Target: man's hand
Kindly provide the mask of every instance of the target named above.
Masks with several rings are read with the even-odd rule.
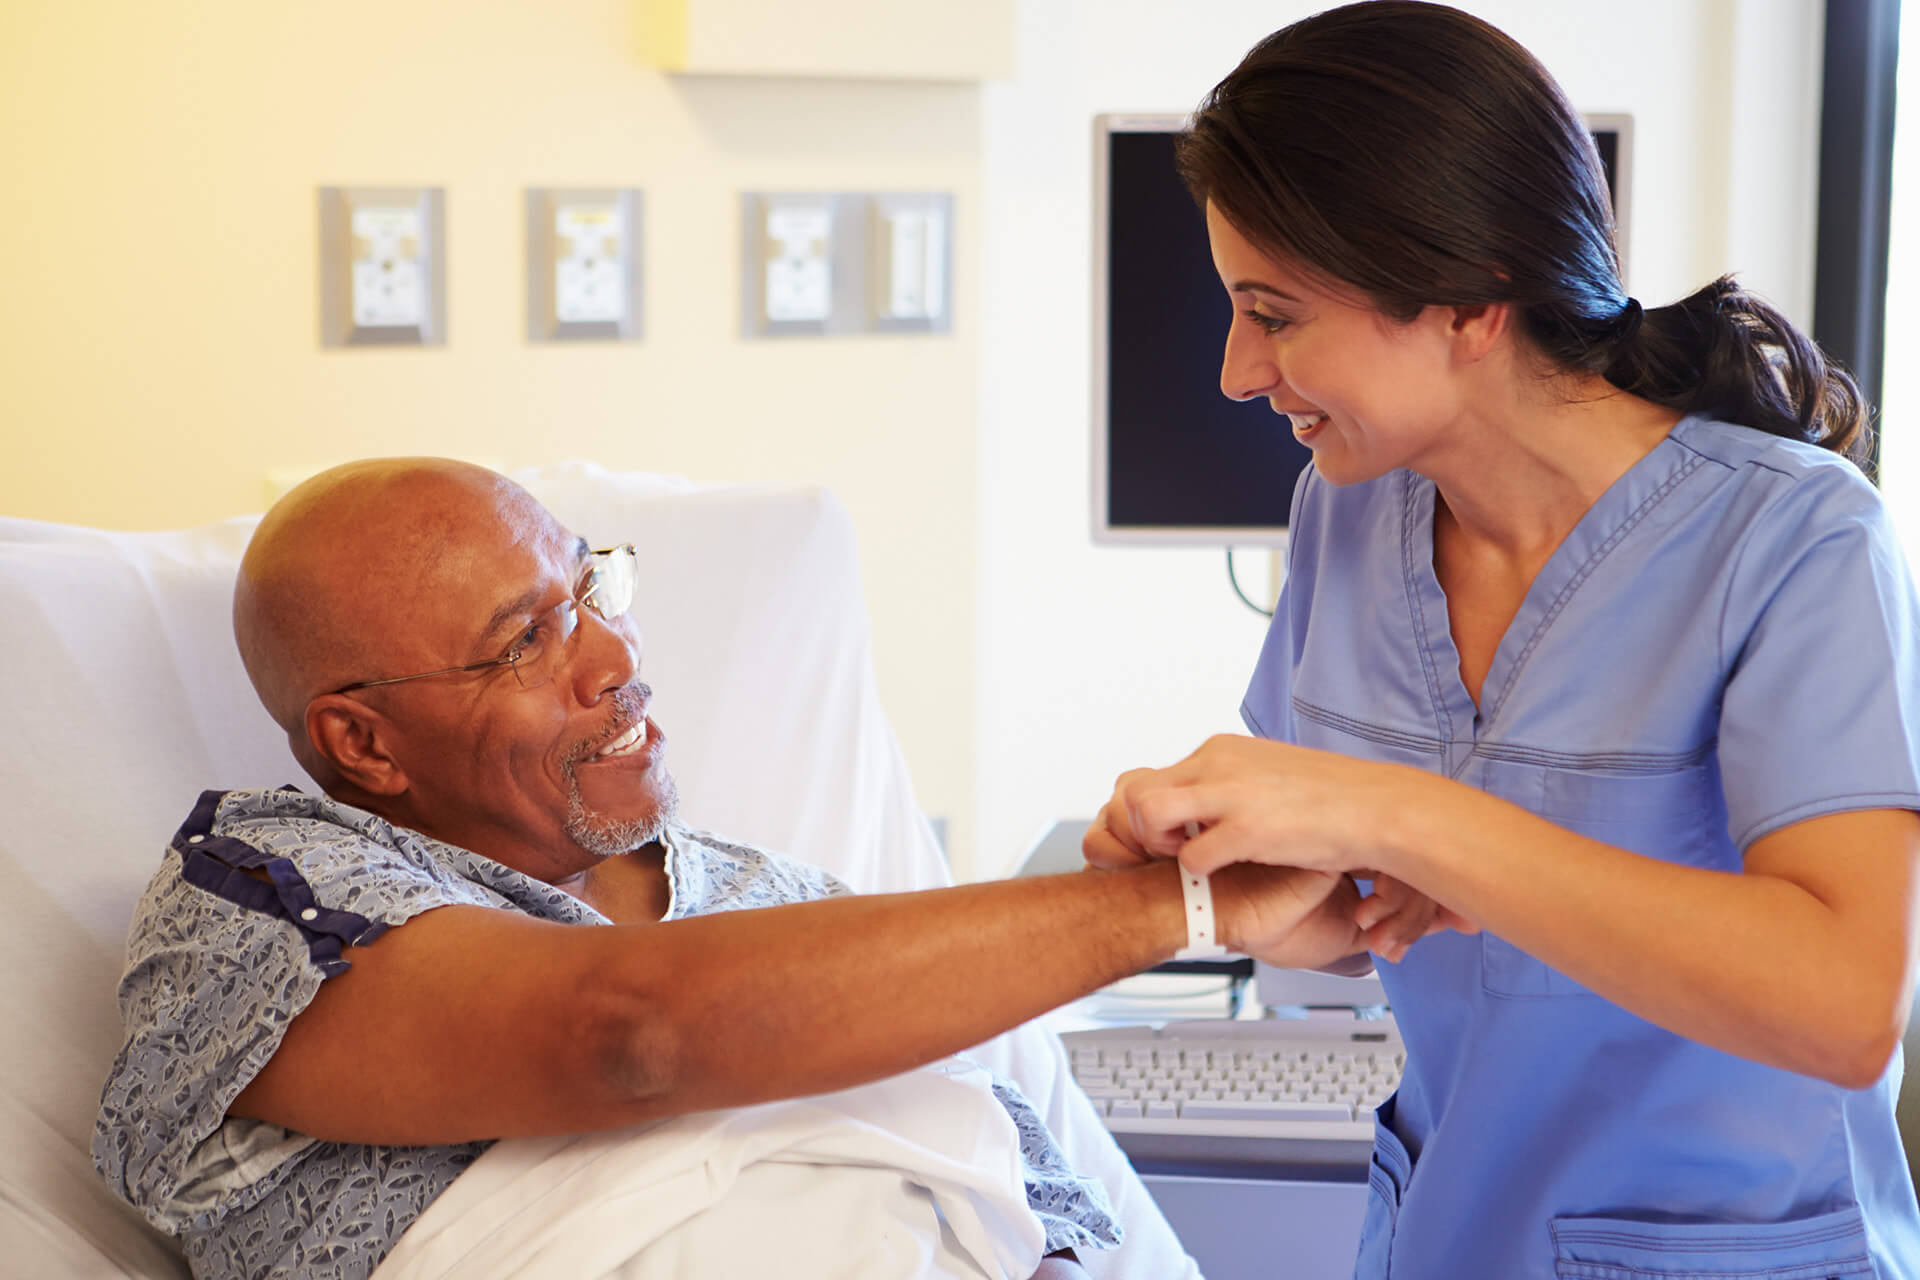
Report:
[[[1361,932],[1364,949],[1396,964],[1403,959],[1408,947],[1425,937],[1450,929],[1467,934],[1478,933],[1478,925],[1394,877],[1376,873],[1372,877],[1372,892],[1354,905],[1352,921]]]
[[[1282,968],[1321,968],[1363,949],[1362,932],[1352,915],[1361,900],[1353,880],[1342,874],[1238,863],[1212,874],[1211,885],[1223,946]]]

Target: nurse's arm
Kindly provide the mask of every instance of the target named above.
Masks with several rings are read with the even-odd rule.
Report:
[[[1399,808],[1383,859],[1386,868],[1593,991],[1669,1030],[1743,1057],[1860,1089],[1879,1079],[1904,1034],[1914,989],[1920,916],[1920,816],[1904,810],[1866,810],[1808,819],[1763,836],[1747,847],[1743,872],[1711,871],[1660,861],[1583,837],[1475,789],[1420,774],[1430,782],[1430,802]]]

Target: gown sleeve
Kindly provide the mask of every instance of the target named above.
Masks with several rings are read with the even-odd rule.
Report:
[[[102,1094],[92,1147],[96,1166],[111,1188],[168,1233],[208,1229],[227,1214],[259,1203],[316,1140],[263,1122],[227,1116],[227,1109],[277,1051],[290,1023],[307,1007],[325,980],[352,967],[341,951],[439,905],[494,905],[478,887],[431,874],[393,848],[300,811],[321,802],[294,794],[208,792],[183,826],[134,914],[119,997],[125,1035]]]

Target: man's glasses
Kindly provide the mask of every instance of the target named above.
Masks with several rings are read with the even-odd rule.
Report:
[[[505,654],[495,659],[398,677],[359,681],[331,691],[338,693],[450,674],[478,671],[508,665],[522,688],[532,689],[552,681],[562,664],[567,641],[578,628],[578,609],[583,606],[609,622],[626,613],[632,602],[637,580],[637,552],[631,543],[590,552],[573,596],[547,611],[519,633]]]

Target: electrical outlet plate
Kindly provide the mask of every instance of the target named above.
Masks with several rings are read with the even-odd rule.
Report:
[[[641,290],[642,196],[639,190],[607,188],[533,188],[526,191],[528,312],[528,341],[637,340],[641,337]]]
[[[321,328],[323,346],[444,345],[446,337],[444,210],[443,189],[423,187],[323,187],[319,189]]]

